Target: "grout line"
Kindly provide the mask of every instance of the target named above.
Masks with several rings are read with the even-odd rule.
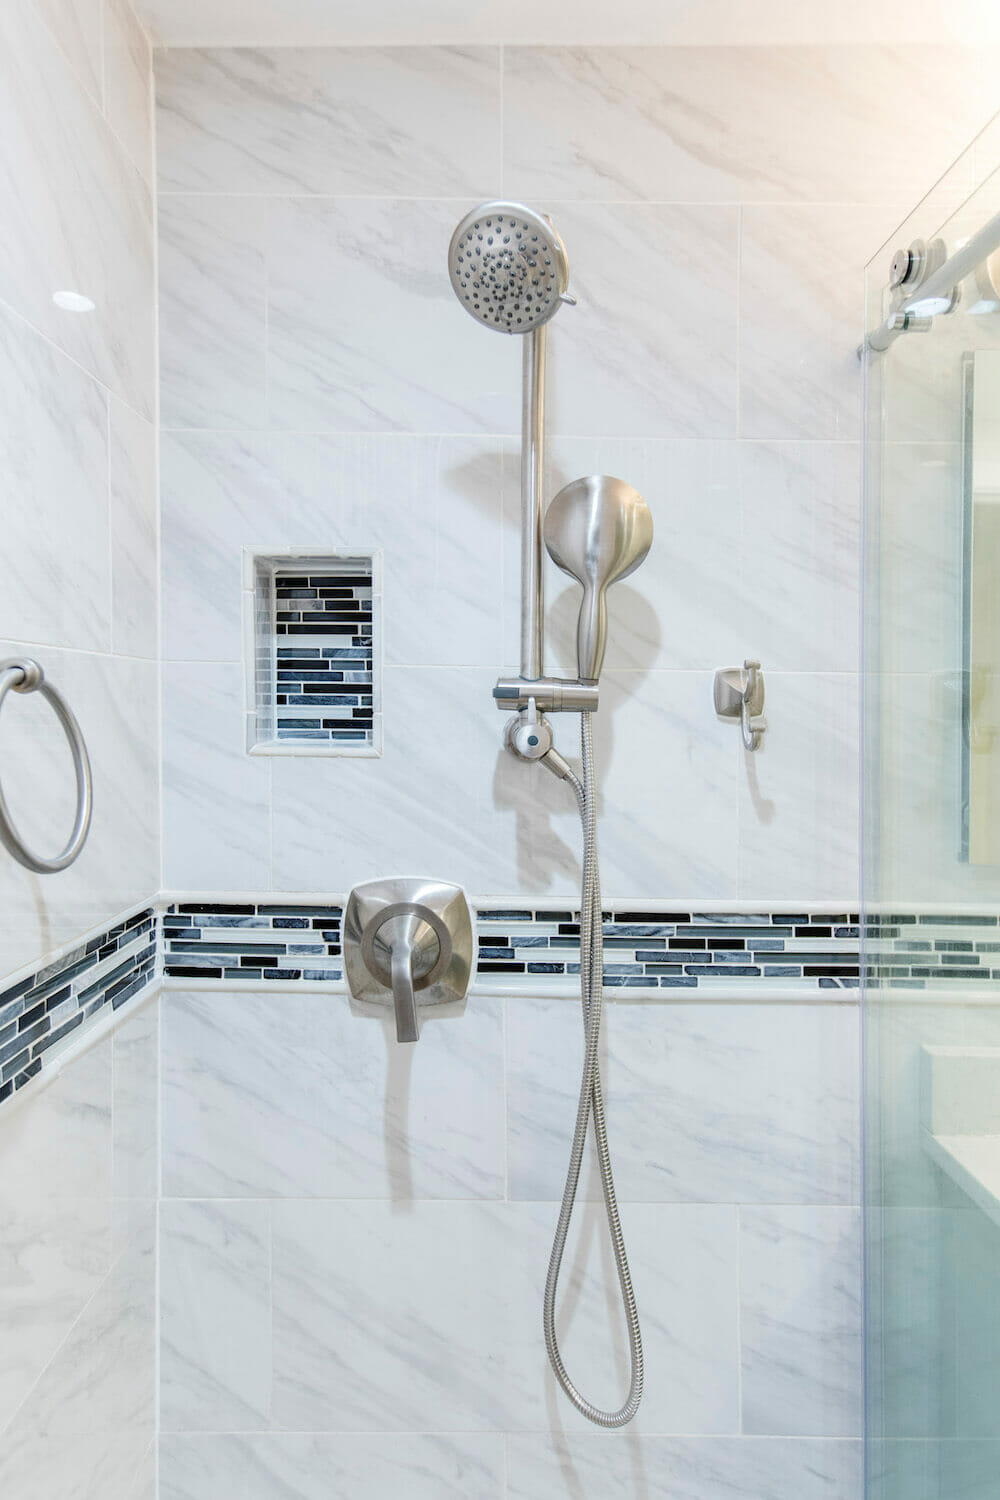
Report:
[[[116,637],[114,600],[115,596],[114,496],[112,399],[106,396],[105,401],[106,520],[107,532],[108,588],[107,606],[108,614],[108,656],[114,658]]]
[[[90,380],[110,398],[118,400],[136,416],[151,426],[155,419],[155,413],[151,416],[133,404],[131,400],[112,387],[90,368],[68,351],[50,334],[45,331],[35,322],[7,300],[0,298],[0,310],[30,331],[60,357],[73,366]]]
[[[461,430],[348,428],[298,428],[247,426],[185,426],[165,424],[162,431],[170,436],[231,437],[265,439],[280,441],[303,438],[326,440],[352,439],[369,443],[376,440],[391,442],[427,442],[447,440],[468,443],[506,443],[517,449],[521,436],[513,430],[469,429]],[[553,445],[576,443],[641,444],[647,447],[730,446],[861,448],[861,435],[816,438],[800,436],[717,434],[655,434],[574,432],[563,430],[548,434]],[[952,440],[926,440],[921,447],[954,450],[958,445]],[[893,446],[912,447],[912,440],[906,439]]]
[[[499,167],[498,171],[499,193],[500,199],[504,198],[505,178],[505,92],[506,84],[505,75],[506,67],[505,48],[502,43],[499,47],[498,69],[499,77]]]
[[[736,1288],[736,1361],[737,1384],[737,1431],[740,1436],[744,1436],[743,1403],[743,1364],[742,1349],[743,1339],[742,1316],[742,1222],[741,1205],[737,1203],[735,1209]]]

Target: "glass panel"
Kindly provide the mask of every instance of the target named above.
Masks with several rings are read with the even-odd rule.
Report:
[[[901,335],[884,354],[866,359],[865,758],[865,1047],[867,1500],[985,1500],[1000,1493],[1000,703],[996,681],[1000,646],[1000,305],[981,270],[963,283],[957,308]],[[875,328],[890,309],[886,286],[893,250],[920,238],[931,258],[951,256],[1000,209],[1000,172],[974,188],[982,147],[965,157],[869,267],[868,325]]]

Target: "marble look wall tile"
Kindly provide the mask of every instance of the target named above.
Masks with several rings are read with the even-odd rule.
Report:
[[[602,676],[602,710],[593,727],[598,770],[602,875],[605,889],[626,897],[657,891],[696,896],[731,896],[735,888],[735,789],[731,773],[731,725],[717,719],[712,709],[711,674],[690,672],[607,672]],[[574,851],[578,848],[577,820],[571,813],[562,832]],[[573,730],[566,728],[559,741],[573,753]]]
[[[124,655],[156,658],[158,648],[159,543],[156,427],[114,398],[110,403],[109,452],[111,547],[111,642],[113,651]]]
[[[71,1500],[87,1500],[98,1493],[112,1500],[126,1500],[154,1434],[155,1408],[154,1350],[155,1306],[154,1244],[152,1238],[138,1237],[122,1255],[86,1307],[7,1430],[0,1459],[0,1479],[6,1491],[37,1500],[57,1494]]]
[[[163,652],[166,659],[195,661],[207,659],[238,664],[242,658],[241,595],[242,548],[259,544],[263,547],[305,544],[324,532],[330,518],[326,511],[310,523],[310,530],[299,536],[299,524],[308,518],[289,514],[289,497],[282,493],[266,435],[251,433],[164,433],[161,444]],[[275,536],[287,525],[287,543]]]
[[[854,1438],[861,1436],[861,1212],[850,1208],[815,1208],[769,1207],[740,1209],[740,1301],[743,1431],[754,1434]]]
[[[35,642],[106,651],[110,643],[107,406],[105,394],[93,380],[6,309],[0,311],[0,387],[5,391],[7,418],[0,438],[0,468],[11,503],[7,508],[7,535],[0,591],[0,634]]]
[[[316,1431],[434,1430],[446,1410],[451,1431],[503,1430],[509,1344],[504,1272],[519,1246],[498,1205],[424,1203],[410,1205],[288,1200],[273,1204],[273,1420],[278,1427]]]
[[[719,589],[719,548],[740,533],[738,444],[725,442],[554,437],[549,445],[546,496],[554,496],[563,485],[589,472],[618,476],[639,490],[649,505],[654,521],[654,544],[641,568],[610,592],[607,668],[646,671],[653,668],[713,669],[724,661],[742,659],[744,607],[733,589]],[[505,582],[504,661],[514,664],[520,656],[520,464],[517,449],[509,444],[504,456]],[[578,585],[549,562],[546,574],[548,666],[555,671],[576,675],[576,628],[581,593]],[[738,577],[740,562],[738,547],[730,562]]]
[[[105,111],[109,124],[121,140],[134,164],[147,182],[153,183],[153,81],[150,43],[129,0],[104,0],[104,79]]]
[[[427,196],[495,196],[499,186],[500,110],[500,53],[496,47],[444,47],[314,48],[167,50],[157,55],[158,141],[161,190]]]
[[[132,1482],[132,1487],[129,1493],[129,1500],[157,1500],[157,1445],[154,1440],[143,1456]]]
[[[861,407],[861,366],[856,353],[864,333],[859,292],[864,263],[880,240],[885,217],[877,209],[811,206],[749,207],[743,209],[740,278],[740,433],[743,437],[826,440],[856,439],[859,435]]]
[[[159,1030],[160,1000],[154,997],[118,1024],[111,1038],[113,1057],[113,1182],[116,1243],[121,1249],[144,1225],[154,1220],[159,1186]]]
[[[165,1201],[160,1206],[159,1262],[160,1290],[160,1417],[164,1430],[226,1431],[257,1430],[269,1424],[270,1354],[270,1212],[267,1204]]]
[[[273,206],[264,201],[228,195],[222,196],[161,196],[158,215],[159,263],[161,418],[164,428],[253,428],[265,425],[267,317],[266,225]]]
[[[344,994],[186,994],[171,992],[164,997],[163,1033],[164,1191],[171,1196],[211,1197],[500,1198],[505,1188],[502,1001],[481,996],[468,1001],[463,1015],[438,1018],[424,1012],[420,1048],[397,1048],[389,1014],[354,1014]]]
[[[163,775],[164,824],[163,879],[167,888],[238,889],[269,887],[270,844],[269,808],[270,766],[266,760],[247,756],[244,744],[244,710],[241,671],[235,666],[187,663],[165,666],[163,673],[164,700]]]
[[[182,1437],[168,1434],[161,1440],[159,1500],[214,1500],[223,1491],[235,1489],[246,1500],[271,1500],[279,1493],[291,1500],[353,1500],[362,1493],[369,1500],[395,1500],[404,1493],[411,1500],[504,1500],[503,1440],[498,1435],[450,1433],[425,1434],[275,1434],[240,1436]]]
[[[334,842],[351,882],[375,877],[391,867],[437,867],[469,890],[569,891],[578,885],[579,829],[577,812],[565,787],[536,768],[515,763],[501,748],[502,723],[490,702],[494,674],[461,669],[385,669],[385,748],[381,759],[357,761],[276,761],[273,770],[275,888],[323,888],[329,884],[328,849]],[[725,768],[734,747],[729,725],[719,725],[711,711],[711,679],[705,674],[604,674],[605,709],[596,724],[596,750],[600,776],[605,887],[623,896],[664,889],[704,895],[731,895],[735,887],[735,788]],[[414,805],[411,786],[439,784],[441,736],[463,746],[461,759],[449,766],[449,800]],[[411,732],[428,705],[433,703],[439,735],[431,742]],[[576,754],[576,727],[567,724],[558,740],[568,754]],[[657,762],[647,754],[651,743],[669,747],[669,759]]]
[[[851,1204],[859,1194],[857,1015],[853,1007],[816,1005],[647,1004],[611,1003],[606,1010],[606,1054],[603,1064],[609,1131],[615,1143],[616,1180],[622,1201]],[[508,1068],[509,1192],[514,1199],[552,1198],[565,1174],[581,1044],[579,1011],[564,1000],[508,1001]],[[599,1180],[589,1169],[583,1180],[588,1197],[600,1196]]]
[[[497,439],[399,436],[276,437],[272,449],[282,497],[280,517],[275,517],[283,545],[325,544],[382,551],[384,575],[383,648],[387,665],[498,666],[501,653],[502,568],[501,525],[502,459]]]
[[[562,309],[552,326],[548,401],[552,434],[633,437],[730,437],[736,435],[737,209],[727,206],[634,205],[616,206],[565,203],[549,205],[570,257],[572,291],[579,305]]]
[[[889,197],[912,203],[942,173],[995,110],[995,48],[944,47],[717,47],[508,47],[505,52],[504,183],[513,196],[629,200],[882,203]],[[934,101],[912,136],[900,140],[896,111],[899,98],[925,96]]]
[[[384,675],[384,753],[378,760],[275,759],[273,767],[274,888],[328,888],[332,848],[351,885],[395,869],[433,869],[469,890],[512,890],[545,888],[553,874],[564,886],[576,884],[576,849],[559,841],[549,856],[548,874],[535,875],[534,842],[522,849],[517,840],[537,838],[533,792],[541,779],[519,780],[512,774],[525,768],[514,765],[501,747],[502,720],[491,701],[495,673],[457,668],[386,668]],[[440,745],[461,746],[461,753],[449,760],[445,794]],[[428,735],[413,732],[430,707],[436,728]],[[414,785],[432,789],[428,800],[413,798]],[[568,800],[560,786],[560,808]]]
[[[10,208],[0,227],[0,298],[150,420],[153,416],[155,377],[153,326],[153,214],[150,190],[107,125],[96,104],[85,93],[38,18],[31,0],[11,0],[0,16],[0,86],[7,101],[4,193]],[[51,300],[57,290],[82,291],[96,303],[96,312],[84,315],[61,311]]]
[[[36,0],[36,9],[64,53],[86,91],[100,104],[102,97],[102,0]]]
[[[511,1500],[631,1500],[638,1494],[649,1500],[783,1500],[794,1494],[800,1500],[856,1500],[862,1485],[862,1445],[858,1442],[810,1440],[675,1437],[639,1437],[631,1431],[623,1436],[588,1434],[556,1439],[547,1435],[511,1437],[508,1441],[508,1495]]]
[[[768,726],[761,750],[752,754],[743,750],[738,729],[732,726],[731,754],[742,767],[739,783],[739,888],[741,896],[761,900],[843,901],[849,910],[857,904],[859,885],[858,677],[854,674],[794,673],[766,673],[765,715]]]
[[[111,1204],[112,1094],[111,1043],[107,1042],[92,1049],[33,1101],[6,1115],[0,1141],[0,1317],[5,1332],[0,1349],[0,1424],[6,1426],[108,1271],[111,1261]]]
[[[158,680],[156,662],[47,650],[34,651],[47,675],[65,693],[86,737],[94,779],[94,818],[87,845],[71,868],[40,881],[9,858],[0,862],[0,896],[8,919],[0,930],[0,967],[6,973],[43,955],[156,891],[160,884],[158,850]],[[75,788],[69,752],[58,721],[37,694],[21,697],[0,720],[0,763],[3,767],[4,790],[28,844],[45,851],[61,848],[73,823]],[[0,642],[2,656],[14,656],[25,648],[10,640]]]
[[[157,1445],[154,1440],[143,1456],[133,1479],[128,1500],[157,1500]]]
[[[456,301],[447,277],[447,246],[462,209],[454,203],[389,199],[347,200],[292,198],[270,205],[268,363],[269,417],[272,427],[287,430],[505,432],[519,428],[520,343],[477,326]]]
[[[560,1422],[584,1425],[557,1397],[540,1334],[539,1311],[556,1205],[418,1204],[404,1214],[388,1204],[285,1201],[274,1205],[274,1420],[283,1427],[353,1431],[431,1430],[445,1408],[453,1431],[546,1430],[557,1402]],[[667,1430],[731,1430],[736,1421],[734,1216],[731,1209],[633,1206],[625,1214],[640,1300],[645,1296],[650,1388],[643,1420]],[[618,1401],[624,1380],[620,1314],[607,1286],[604,1247],[596,1211],[581,1230],[567,1265],[567,1289],[561,1320],[569,1362],[590,1372],[593,1399]],[[364,1263],[367,1275],[360,1281],[350,1268]]]
[[[738,1430],[738,1400],[736,1210],[730,1206],[629,1204],[622,1208],[622,1220],[643,1332],[645,1384],[642,1405],[631,1427],[636,1432],[726,1433]],[[557,1333],[566,1366],[588,1398],[606,1410],[619,1407],[628,1389],[627,1349],[617,1282],[601,1203],[581,1204],[569,1238],[557,1305]],[[557,1205],[549,1202],[507,1211],[522,1242],[517,1254],[517,1274],[511,1278],[507,1315],[509,1431],[590,1430],[590,1424],[564,1401],[548,1364],[538,1327]]]
[[[748,442],[738,445],[742,510],[740,542],[741,574],[730,613],[738,618],[743,642],[731,656],[738,663],[748,654],[759,658],[769,670],[812,672],[856,672],[858,668],[860,603],[860,452],[857,444]]]

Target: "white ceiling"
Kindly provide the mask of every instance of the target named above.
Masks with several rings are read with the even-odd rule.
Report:
[[[136,6],[158,44],[178,46],[465,43],[502,42],[588,44],[616,43],[733,44],[976,42],[1000,41],[1000,7],[995,0],[135,0]]]

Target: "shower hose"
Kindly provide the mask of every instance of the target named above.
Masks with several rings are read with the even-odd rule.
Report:
[[[582,780],[571,772],[568,778],[577,798],[583,830],[583,870],[581,904],[581,993],[585,1038],[584,1064],[569,1165],[549,1264],[544,1297],[544,1335],[548,1356],[559,1384],[570,1401],[590,1421],[603,1428],[621,1428],[634,1417],[641,1401],[643,1385],[643,1355],[639,1320],[619,1214],[609,1152],[599,1061],[603,987],[602,911],[598,859],[591,714],[584,712],[581,716]],[[618,1410],[606,1411],[588,1402],[572,1381],[563,1362],[555,1330],[555,1309],[558,1281],[577,1192],[589,1119],[592,1118],[607,1219],[628,1331],[630,1376],[627,1400]]]

